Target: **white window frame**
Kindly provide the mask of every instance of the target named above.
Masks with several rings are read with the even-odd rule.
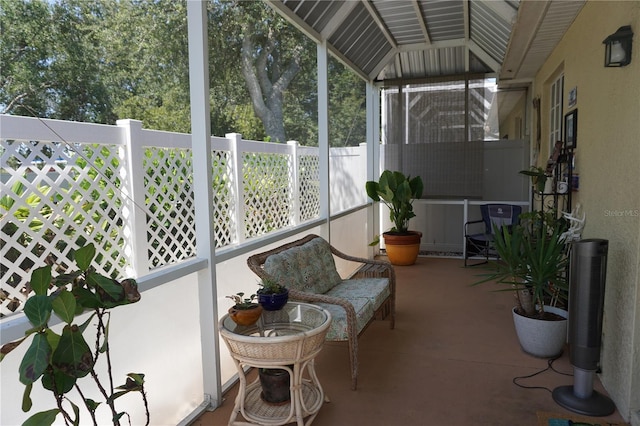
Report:
[[[564,75],[562,74],[550,85],[550,101],[549,134],[549,153],[552,153],[555,145],[556,141],[562,140],[563,120],[563,104],[564,82]]]

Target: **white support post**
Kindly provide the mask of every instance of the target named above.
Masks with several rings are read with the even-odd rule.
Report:
[[[366,173],[367,181],[374,180],[378,180],[380,173],[380,108],[380,90],[373,84],[367,81],[366,86],[366,138],[367,152],[366,150],[367,164]],[[380,230],[379,217],[380,207],[374,204],[374,208],[370,208],[367,214],[367,235],[368,241],[373,241],[376,235],[378,235]],[[368,253],[372,256],[379,253],[379,247],[371,247]],[[367,202],[371,201],[367,196]]]
[[[197,257],[207,259],[208,267],[197,272],[200,315],[200,328],[203,365],[202,369],[204,393],[203,400],[209,399],[214,408],[222,405],[222,394],[217,323],[218,319],[215,250],[215,242],[212,183],[211,150],[210,108],[207,19],[207,2],[196,0],[188,0],[187,5],[190,95],[195,206],[196,242]]]
[[[326,230],[322,235],[328,242],[330,238],[330,216],[331,210],[329,192],[330,185],[329,170],[329,140],[328,129],[329,125],[328,118],[328,53],[326,41],[317,44],[317,63],[318,85],[318,135],[319,157],[320,201],[320,217],[326,219]]]
[[[123,129],[125,142],[124,153],[127,175],[124,180],[127,184],[128,199],[122,213],[128,218],[129,230],[129,241],[125,249],[126,257],[131,260],[132,276],[139,277],[145,275],[150,271],[148,257],[148,250],[146,228],[147,230],[147,211],[145,200],[144,180],[131,178],[135,175],[139,175],[143,165],[144,150],[142,144],[142,121],[127,119],[116,121],[117,126]]]
[[[293,216],[291,225],[295,226],[301,223],[301,208],[299,184],[299,176],[298,141],[288,141],[286,145],[289,145],[291,150],[292,168],[292,175],[290,179],[292,203],[292,210]]]
[[[242,135],[238,133],[229,133],[224,136],[230,140],[233,169],[231,177],[235,193],[236,194],[233,218],[234,218],[234,227],[235,237],[233,240],[239,244],[245,241],[244,221],[245,215],[245,197],[243,185],[243,169],[242,152],[240,152],[242,139]]]

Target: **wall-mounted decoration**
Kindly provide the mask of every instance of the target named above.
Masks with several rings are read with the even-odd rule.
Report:
[[[572,149],[576,148],[577,142],[577,109],[565,114],[564,121],[565,149]]]
[[[573,87],[569,92],[568,99],[568,107],[570,108],[574,107],[577,103],[577,87]]]

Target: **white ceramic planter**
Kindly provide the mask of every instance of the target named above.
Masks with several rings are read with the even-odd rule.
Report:
[[[557,308],[545,305],[545,311],[557,314],[565,318],[565,320],[553,321],[548,321],[530,318],[517,314],[515,306],[512,312],[517,335],[523,350],[527,353],[536,357],[543,358],[553,358],[560,355],[563,351],[567,338],[567,319],[568,315],[567,311]]]

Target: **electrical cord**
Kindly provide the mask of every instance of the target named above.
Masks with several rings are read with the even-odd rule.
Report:
[[[546,387],[542,386],[530,386],[522,384],[517,381],[531,378],[550,370],[558,374],[568,376],[573,376],[573,374],[559,371],[553,367],[553,362],[561,357],[558,356],[554,358],[548,359],[547,363],[547,367],[530,375],[514,377],[512,381],[516,386],[527,389],[541,389],[546,390],[550,393],[552,393],[552,390]]]

